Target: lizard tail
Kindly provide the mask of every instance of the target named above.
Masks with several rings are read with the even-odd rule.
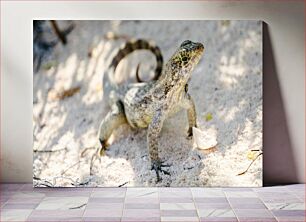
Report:
[[[118,90],[119,86],[116,83],[115,78],[114,80],[115,75],[115,71],[117,67],[121,60],[131,53],[138,50],[148,50],[152,52],[155,56],[157,65],[155,69],[155,74],[153,79],[151,80],[157,80],[160,76],[162,71],[163,63],[163,58],[160,50],[158,46],[157,46],[152,42],[148,42],[147,40],[139,39],[137,40],[130,40],[123,45],[119,50],[119,51],[114,54],[113,53],[112,59],[109,66],[106,70],[103,76],[103,95],[104,99],[107,99],[109,94],[112,90]],[[136,78],[138,82],[144,82],[140,79],[139,74],[139,65],[138,65],[136,73]]]
[[[137,82],[140,82],[138,83],[143,82],[140,78],[139,76],[139,72],[140,64],[138,64],[136,70],[136,78]],[[155,78],[155,77],[154,76],[154,78]]]
[[[156,63],[155,74],[152,80],[157,80],[161,74],[163,65],[163,58],[160,50],[158,46],[157,46],[152,42],[143,39],[140,39],[136,40],[131,40],[123,45],[113,59],[111,63],[109,68],[113,69],[114,72],[121,60],[131,53],[137,50],[148,50],[152,52],[155,56],[156,60]],[[140,79],[139,74],[139,65],[138,65],[136,73],[136,78],[138,82],[144,82]]]

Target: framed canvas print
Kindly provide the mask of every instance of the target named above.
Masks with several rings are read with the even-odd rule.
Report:
[[[112,21],[102,20],[77,21],[33,20],[33,124],[34,128],[33,163],[33,182],[36,187],[134,187],[152,186],[179,187],[251,187],[262,186],[262,157],[262,21],[222,20],[218,21],[192,20],[185,21],[131,20]]]

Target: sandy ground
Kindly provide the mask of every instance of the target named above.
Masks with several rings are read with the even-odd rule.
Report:
[[[246,169],[252,161],[250,150],[262,150],[262,38],[261,23],[256,21],[95,21],[74,21],[75,27],[68,37],[68,45],[57,44],[51,55],[44,61],[39,71],[33,75],[34,83],[33,103],[34,147],[34,186],[121,186],[215,186],[262,186],[262,156],[256,159],[245,175],[237,175]],[[198,126],[202,131],[215,130],[218,144],[214,150],[204,153],[193,146],[192,141],[186,139],[187,121],[185,110],[165,122],[160,139],[160,158],[172,166],[168,169],[172,175],[162,175],[162,181],[157,183],[155,174],[150,168],[146,143],[146,130],[133,130],[127,125],[120,127],[114,134],[108,152],[99,160],[94,161],[92,175],[90,175],[90,162],[95,150],[91,148],[97,144],[97,132],[100,121],[110,108],[103,97],[102,77],[111,55],[125,40],[108,40],[102,37],[109,31],[137,38],[153,39],[161,48],[165,61],[169,58],[182,41],[188,39],[201,42],[205,45],[205,54],[193,74],[188,90],[194,99],[197,111]],[[141,67],[141,75],[145,78],[150,78],[145,73],[154,68],[154,60],[151,54],[140,52],[132,55],[122,62],[117,73],[119,81],[135,81],[134,72],[139,59],[146,60]],[[76,90],[66,97],[60,93],[70,89]],[[61,27],[67,26],[67,22],[58,22]],[[256,155],[261,151],[254,151]],[[81,154],[87,148],[86,153]]]

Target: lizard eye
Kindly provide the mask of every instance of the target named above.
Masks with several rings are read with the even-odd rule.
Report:
[[[191,43],[193,43],[189,40],[185,40],[181,45],[181,47],[185,46]]]

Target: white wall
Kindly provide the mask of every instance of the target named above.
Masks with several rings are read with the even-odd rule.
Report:
[[[32,79],[32,19],[216,19],[250,19],[263,20],[268,24],[269,34],[271,41],[271,56],[274,55],[275,66],[274,71],[276,75],[274,80],[270,84],[279,81],[279,92],[270,96],[269,100],[273,101],[273,96],[280,96],[279,100],[284,106],[283,115],[277,115],[279,109],[274,110],[276,115],[269,115],[273,120],[268,119],[272,125],[269,129],[284,127],[283,131],[275,134],[269,138],[269,147],[264,147],[264,150],[270,150],[268,157],[264,155],[267,164],[265,180],[269,183],[292,182],[305,182],[305,96],[304,92],[305,86],[305,34],[305,27],[304,1],[273,1],[265,2],[261,1],[247,2],[238,1],[178,2],[149,1],[145,2],[135,1],[131,3],[121,1],[117,2],[68,2],[52,1],[41,2],[1,1],[1,182],[32,182],[32,95],[33,90]],[[284,149],[292,153],[293,166],[291,170],[295,170],[296,177],[290,178],[291,172],[286,172],[286,154],[281,154]],[[287,132],[287,141],[282,142],[283,136]],[[280,159],[274,161],[273,152]],[[281,172],[284,172],[284,177],[279,179]],[[269,90],[268,84],[263,90]]]

